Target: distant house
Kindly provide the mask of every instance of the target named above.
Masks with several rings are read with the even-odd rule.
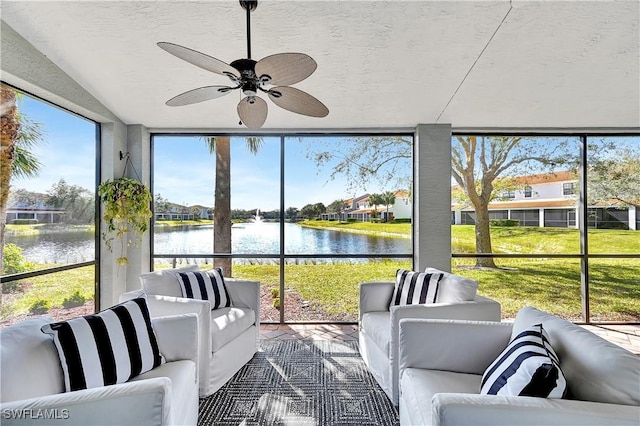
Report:
[[[410,219],[412,209],[409,192],[405,190],[395,191],[395,203],[389,207],[382,205],[372,206],[370,203],[370,194],[366,194],[346,200],[345,201],[345,208],[342,219],[348,219],[363,222],[370,221],[374,215],[384,221],[387,221],[387,211],[390,219]],[[321,215],[321,220],[338,220],[338,214],[334,212],[328,212]]]
[[[163,211],[154,211],[154,218],[156,221],[161,220],[195,220],[196,218],[201,219],[213,219],[213,209],[209,207],[198,205],[190,206],[185,206],[173,203],[169,203],[169,208]],[[200,213],[194,214],[194,207],[198,209]]]
[[[577,179],[574,172],[568,171],[532,175],[516,178],[517,182],[521,189],[506,191],[500,195],[500,199],[489,203],[489,219],[517,219],[520,226],[557,227],[579,227],[579,217],[577,210],[579,189]],[[635,207],[622,208],[611,205],[588,206],[588,226],[594,228],[610,228],[640,230],[640,218]],[[475,212],[472,206],[452,204],[451,224],[475,224]]]
[[[49,205],[42,199],[38,199],[30,202],[19,201],[12,204],[7,208],[6,223],[13,223],[17,220],[35,220],[39,223],[61,223],[64,219],[65,210],[61,208],[57,208]]]

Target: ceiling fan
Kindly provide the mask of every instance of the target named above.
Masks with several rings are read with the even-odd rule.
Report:
[[[247,33],[247,59],[238,59],[228,64],[220,60],[192,49],[168,42],[157,42],[158,46],[171,54],[192,64],[212,72],[226,76],[233,82],[230,86],[216,85],[200,87],[177,95],[166,102],[167,106],[183,106],[218,98],[227,94],[236,89],[241,89],[244,96],[237,106],[237,111],[242,123],[251,129],[258,129],[265,123],[268,110],[267,103],[261,98],[257,96],[258,92],[264,92],[278,106],[291,112],[313,117],[326,117],[329,112],[328,108],[320,101],[306,92],[290,86],[307,78],[316,70],[318,64],[309,56],[302,53],[283,53],[270,55],[258,61],[251,59],[250,13],[257,8],[258,0],[239,0],[240,4],[246,11]]]

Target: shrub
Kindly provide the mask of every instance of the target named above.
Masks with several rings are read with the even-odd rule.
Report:
[[[85,303],[87,299],[78,292],[80,291],[75,291],[71,296],[64,299],[62,303],[63,307],[66,308],[71,308],[81,306]]]
[[[271,294],[273,298],[278,298],[279,296],[279,289],[275,288],[272,288],[271,290]]]
[[[15,219],[11,221],[11,224],[20,225],[33,225],[38,224],[38,220],[36,219]]]
[[[411,218],[395,218],[390,222],[393,223],[411,223]]]
[[[22,288],[22,282],[15,280],[11,281],[2,283],[2,293],[10,293],[20,291]]]
[[[278,297],[274,298],[273,303],[274,308],[279,309],[280,307],[280,299],[281,298]]]
[[[31,314],[38,315],[44,314],[48,312],[50,308],[50,302],[47,300],[39,299],[34,302],[30,305],[29,311]]]
[[[519,226],[519,220],[517,219],[490,219],[489,224],[490,222],[490,226]]]
[[[31,262],[26,261],[22,253],[23,249],[12,243],[6,243],[4,249],[4,256],[3,275],[9,274],[13,274],[27,271],[34,268],[35,265]]]

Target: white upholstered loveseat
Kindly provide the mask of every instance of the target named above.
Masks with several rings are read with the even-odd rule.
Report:
[[[603,425],[611,426],[640,424],[640,358],[579,326],[533,308],[528,307],[521,310],[513,323],[408,319],[400,321],[400,421],[402,425]],[[541,323],[549,336],[550,343],[560,361],[560,367],[566,378],[570,399],[553,399],[519,396],[479,395],[482,374],[507,346],[513,336],[530,326]]]
[[[232,307],[213,309],[209,301],[183,298],[175,272],[199,271],[198,265],[189,265],[181,268],[161,270],[140,275],[141,289],[125,293],[120,296],[120,302],[146,294],[147,301],[151,318],[188,313],[196,313],[198,317],[199,341],[199,389],[200,396],[210,395],[219,389],[243,366],[252,358],[258,349],[259,339],[260,307],[260,283],[252,281],[224,278],[232,303]]]
[[[160,351],[167,362],[125,383],[66,392],[61,364],[52,336],[41,331],[42,326],[54,322],[47,317],[28,320],[0,330],[1,397],[0,410],[0,424],[5,425],[21,424],[66,425],[196,425],[198,413],[197,360],[198,354],[196,326],[197,320],[194,314],[152,319],[152,323]]]
[[[478,283],[473,280],[427,267],[426,272],[437,272],[445,274],[435,303],[429,304],[398,306],[390,306],[395,284],[394,282],[368,282],[360,284],[359,305],[359,347],[360,353],[373,376],[394,404],[398,406],[398,343],[399,321],[404,318],[424,318],[467,319],[493,321],[501,321],[500,303],[477,294]]]

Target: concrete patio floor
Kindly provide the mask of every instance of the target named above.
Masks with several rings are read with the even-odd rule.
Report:
[[[358,325],[331,324],[290,324],[286,325],[270,324],[261,324],[260,339],[277,339],[281,340],[298,339],[323,340],[335,339],[342,340],[358,340]],[[584,328],[596,334],[613,343],[622,347],[639,356],[640,356],[640,325],[583,325]]]

